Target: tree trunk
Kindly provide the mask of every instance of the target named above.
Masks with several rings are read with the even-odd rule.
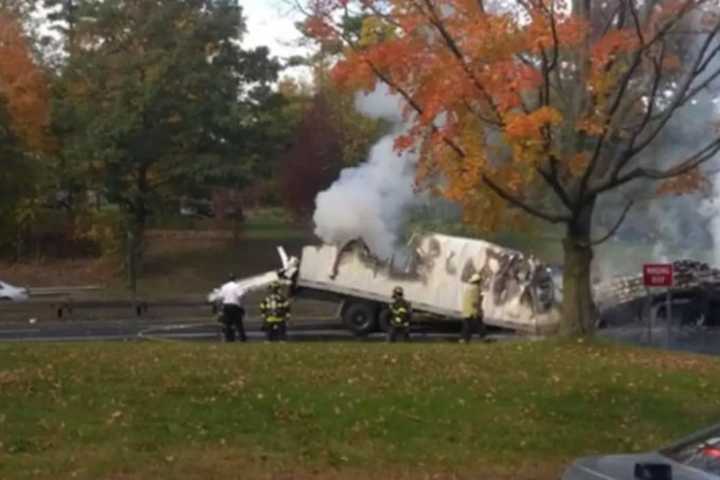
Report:
[[[16,250],[15,254],[16,258],[16,262],[21,262],[23,257],[24,251],[24,242],[23,227],[19,224],[16,229]]]
[[[128,288],[134,297],[137,291],[137,263],[136,252],[137,248],[136,241],[136,232],[132,221],[128,222],[126,249],[126,268],[128,279]]]
[[[239,246],[240,234],[239,222],[237,216],[238,215],[233,215],[232,218],[233,246],[237,247]]]
[[[134,299],[137,293],[137,285],[138,279],[142,273],[142,269],[144,257],[144,237],[146,224],[148,216],[147,202],[148,184],[147,174],[148,176],[147,166],[143,164],[139,167],[137,178],[137,193],[132,203],[131,210],[129,217],[128,240],[128,260],[127,264],[128,268],[128,285]]]
[[[593,334],[597,323],[598,313],[593,298],[591,280],[591,268],[593,257],[593,249],[591,243],[592,216],[594,208],[594,201],[585,206],[574,222],[568,225],[565,239],[563,240],[564,252],[563,295],[563,329],[565,334],[571,336],[589,336]]]
[[[133,214],[129,222],[129,226],[127,236],[127,261],[128,287],[134,297],[137,292],[137,283],[138,279],[141,274],[144,257],[144,242],[145,220],[144,215]]]

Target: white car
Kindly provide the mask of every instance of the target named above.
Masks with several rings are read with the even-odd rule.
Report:
[[[13,286],[7,283],[0,281],[0,301],[13,301],[18,302],[27,301],[29,298],[29,292],[27,288],[22,288]]]
[[[670,446],[654,452],[638,454],[589,457],[578,459],[569,467],[561,480],[720,480],[720,424],[699,432]]]

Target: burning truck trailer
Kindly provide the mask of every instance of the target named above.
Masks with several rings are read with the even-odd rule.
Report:
[[[483,299],[484,321],[486,325],[532,334],[544,334],[556,331],[560,321],[556,289],[551,270],[536,258],[481,240],[433,234],[412,237],[406,247],[389,260],[379,259],[361,239],[353,240],[342,246],[324,245],[303,247],[300,259],[289,257],[279,248],[284,267],[277,274],[288,282],[292,298],[308,298],[337,301],[340,305],[339,315],[345,325],[358,336],[387,328],[389,321],[388,306],[393,288],[401,286],[416,315],[429,316],[432,320],[454,321],[463,320],[464,297],[475,287],[468,281],[476,274],[480,274]],[[275,277],[271,274],[255,278],[260,281]]]
[[[532,334],[544,334],[556,332],[560,323],[559,305],[562,294],[562,270],[545,265],[534,257],[481,240],[435,234],[413,237],[405,249],[389,261],[379,260],[362,240],[354,240],[340,247],[332,245],[305,246],[299,258],[288,256],[282,247],[277,247],[283,265],[279,269],[240,280],[240,287],[247,291],[259,290],[276,281],[286,283],[293,297],[335,301],[340,304],[339,316],[345,325],[358,336],[387,328],[392,288],[402,286],[416,313],[428,315],[435,320],[454,321],[463,319],[463,298],[472,287],[468,280],[476,273],[480,275],[486,325]],[[720,328],[720,270],[692,259],[673,262],[675,282],[671,293],[673,318],[678,325]],[[642,273],[596,282],[592,287],[600,315],[599,328],[642,324],[667,317],[665,291],[650,292],[644,286]],[[208,294],[208,301],[215,304],[219,299],[219,288]]]

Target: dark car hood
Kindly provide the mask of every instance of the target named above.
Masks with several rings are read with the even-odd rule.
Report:
[[[635,480],[634,471],[635,464],[640,462],[672,464],[673,472],[673,480],[720,480],[718,476],[685,466],[675,462],[657,453],[645,453],[647,454],[615,455],[582,458],[577,460],[572,469],[584,474],[583,478],[602,480]]]

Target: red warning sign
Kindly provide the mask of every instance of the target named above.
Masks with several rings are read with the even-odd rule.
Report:
[[[644,285],[647,287],[672,287],[673,283],[673,264],[647,264],[643,266],[643,271]]]

